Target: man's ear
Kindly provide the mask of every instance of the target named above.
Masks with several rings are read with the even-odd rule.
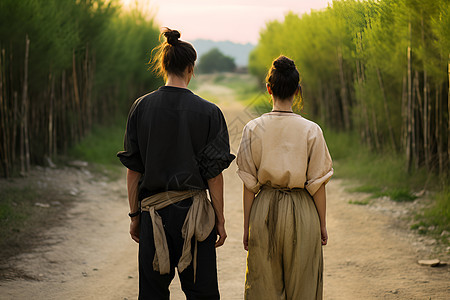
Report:
[[[188,73],[190,73],[194,74],[194,65],[189,65],[188,68]]]

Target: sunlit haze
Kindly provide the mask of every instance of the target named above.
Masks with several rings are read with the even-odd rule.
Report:
[[[327,7],[329,0],[280,0],[276,1],[258,0],[229,0],[225,1],[211,0],[151,0],[153,1],[139,0],[137,5],[156,16],[156,20],[159,25],[179,30],[182,34],[182,39],[187,40],[204,39],[208,39],[216,41],[222,41],[227,40],[239,43],[251,43],[256,44],[258,40],[260,31],[268,21],[275,20],[283,20],[285,15],[290,11],[300,15],[311,11],[311,9],[322,9]],[[124,3],[124,7],[129,7],[134,4],[137,0],[120,0]]]

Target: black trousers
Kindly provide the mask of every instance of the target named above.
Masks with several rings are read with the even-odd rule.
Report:
[[[170,274],[161,274],[153,270],[153,262],[155,250],[152,225],[150,216],[148,212],[143,212],[141,216],[139,251],[139,299],[144,300],[166,300],[170,299],[169,286],[175,274],[175,269],[181,255],[184,241],[181,235],[181,230],[187,213],[192,202],[192,198],[190,198],[157,211],[162,218],[169,250],[170,260]],[[178,273],[181,282],[181,286],[187,300],[193,300],[202,299],[209,300],[220,299],[218,287],[215,245],[216,237],[216,231],[214,228],[211,233],[205,241],[198,243],[197,270],[195,284],[192,264],[185,269],[182,273]],[[192,242],[192,254],[194,249],[194,239]]]

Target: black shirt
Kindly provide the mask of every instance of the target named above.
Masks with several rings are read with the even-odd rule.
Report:
[[[235,156],[230,153],[228,131],[224,117],[220,109],[214,104],[209,102],[194,94],[188,89],[169,86],[163,86],[157,90],[136,100],[130,109],[124,141],[124,150],[117,154],[123,165],[129,169],[143,174],[140,184],[139,200],[157,193],[170,190],[207,189],[207,179],[215,177],[228,167]]]

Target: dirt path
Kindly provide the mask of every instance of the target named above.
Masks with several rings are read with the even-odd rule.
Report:
[[[97,178],[83,169],[45,170],[45,180],[55,185],[64,186],[69,190],[75,188],[77,192],[74,198],[75,204],[68,212],[67,222],[42,233],[46,240],[31,252],[17,255],[9,264],[26,275],[0,282],[0,299],[137,299],[137,246],[128,236],[128,219],[124,176],[112,182]],[[324,247],[325,259],[325,299],[450,299],[450,275],[448,267],[432,268],[419,266],[416,260],[432,256],[432,248],[426,246],[427,240],[423,240],[406,230],[398,220],[407,213],[412,204],[398,204],[382,200],[371,206],[349,205],[348,200],[356,200],[363,195],[345,192],[346,181],[335,179],[327,185],[328,197],[328,225],[330,238],[328,246]],[[234,162],[225,172],[225,209],[228,238],[225,245],[218,250],[219,283],[222,299],[243,299],[243,289],[246,253],[242,246],[242,185],[235,173],[237,167]],[[221,88],[223,100],[219,104],[224,112],[229,126],[232,151],[236,153],[242,127],[252,117],[246,109],[232,99],[233,94]],[[172,299],[184,299],[176,278],[171,287]]]

